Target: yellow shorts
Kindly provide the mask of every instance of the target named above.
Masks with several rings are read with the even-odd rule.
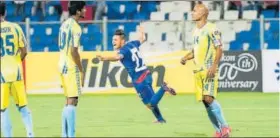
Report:
[[[60,76],[62,85],[64,92],[65,96],[68,97],[78,97],[81,93],[82,88],[81,83],[81,76],[80,72],[76,71],[77,72],[69,72],[65,74],[61,74]]]
[[[198,101],[202,101],[202,99],[203,95],[207,95],[215,97],[217,96],[218,84],[218,73],[216,73],[214,78],[210,79],[207,79],[207,70],[201,70],[203,71],[194,72],[195,80],[196,97],[196,98]]]
[[[15,104],[19,106],[19,107],[27,105],[27,98],[25,90],[24,82],[22,81],[17,81],[13,82],[1,83],[1,110],[2,110],[6,109],[9,105],[9,98],[10,94],[14,97],[15,103]]]

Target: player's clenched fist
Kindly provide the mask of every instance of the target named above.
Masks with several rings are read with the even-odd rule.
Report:
[[[184,57],[182,57],[180,62],[181,62],[182,65],[185,65],[188,59],[189,60],[190,60],[194,58],[194,50],[191,50],[191,51],[187,53]]]
[[[180,59],[182,60],[179,62],[183,65],[187,64],[186,63],[186,59],[184,57]]]

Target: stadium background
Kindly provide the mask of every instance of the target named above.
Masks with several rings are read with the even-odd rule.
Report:
[[[81,40],[81,47],[83,62],[86,67],[86,79],[85,92],[110,92],[114,91],[127,92],[132,91],[130,81],[125,78],[121,77],[123,68],[118,64],[111,63],[106,69],[101,63],[90,62],[98,51],[112,51],[113,47],[111,43],[114,31],[118,28],[124,29],[128,40],[133,40],[137,37],[136,28],[141,21],[146,31],[147,40],[142,46],[143,55],[149,57],[147,64],[156,68],[157,66],[164,65],[163,67],[155,70],[154,76],[159,81],[167,80],[181,92],[194,92],[191,68],[191,62],[188,69],[179,65],[179,59],[185,53],[179,51],[190,50],[192,42],[191,35],[191,30],[194,24],[191,21],[191,10],[195,2],[187,1],[175,1],[171,2],[149,1],[87,1],[87,10],[86,17],[81,24],[83,32]],[[262,61],[271,57],[279,57],[275,50],[279,50],[279,9],[277,1],[248,1],[244,2],[238,1],[215,2],[207,1],[203,1],[210,8],[209,19],[216,23],[223,35],[224,50],[229,52],[236,51],[246,52],[257,51],[263,51],[255,55],[254,60],[247,56],[241,60],[248,60],[249,66],[241,66],[238,62],[243,62],[237,59],[243,55],[233,54],[236,58],[228,65],[222,66],[226,69],[229,68],[230,73],[224,77],[220,77],[221,84],[224,84],[219,87],[226,91],[271,91],[275,92],[279,90],[279,70],[279,58],[262,65]],[[68,15],[67,10],[68,1],[25,1],[24,3],[8,1],[7,4],[8,9],[7,16],[7,20],[11,21],[20,22],[21,26],[26,34],[29,45],[28,49],[31,53],[26,60],[26,79],[27,89],[30,93],[53,92],[61,92],[60,85],[56,63],[51,61],[57,61],[58,55],[58,35],[60,23],[66,19]],[[184,81],[180,81],[174,77],[179,75],[184,76]],[[235,72],[239,73],[234,77],[229,75]],[[247,76],[259,76],[250,80]],[[272,51],[276,55],[264,53]],[[271,66],[265,70],[262,66]],[[99,68],[94,74],[93,68]],[[162,73],[166,73],[166,77],[162,78]],[[116,66],[120,71],[113,70]],[[230,57],[225,54],[224,59]],[[269,57],[257,58],[265,55]],[[248,85],[241,85],[241,83],[248,83]],[[247,75],[242,75],[242,73],[247,73]],[[186,81],[189,85],[184,85]],[[256,68],[252,67],[256,64]]]
[[[99,1],[87,1],[87,10],[86,17],[81,23],[83,33],[81,39],[81,52],[82,62],[86,70],[84,93],[135,93],[126,72],[119,63],[100,62],[94,58],[97,53],[111,54],[113,48],[111,42],[115,29],[122,28],[126,32],[128,41],[136,38],[136,28],[141,21],[146,32],[147,40],[141,47],[147,63],[153,71],[154,86],[158,87],[163,80],[167,80],[169,84],[176,88],[179,93],[194,93],[192,70],[193,63],[189,62],[186,66],[180,66],[179,60],[192,46],[191,30],[194,24],[191,20],[191,10],[195,2],[188,1]],[[222,33],[222,37],[225,53],[220,66],[220,82],[221,98],[232,98],[238,101],[236,109],[226,109],[226,113],[235,116],[238,110],[244,112],[244,126],[243,133],[235,131],[235,136],[279,136],[279,125],[274,122],[279,122],[279,108],[277,95],[273,94],[259,95],[263,92],[280,92],[280,84],[279,15],[279,1],[273,1],[202,1],[210,8],[209,20],[215,22]],[[57,66],[59,56],[57,42],[59,29],[61,22],[67,19],[67,1],[26,1],[20,2],[6,1],[7,7],[7,20],[19,23],[26,35],[29,53],[24,63],[25,69],[25,78],[27,93],[32,94],[62,94]],[[267,128],[275,128],[270,131],[263,130],[263,127],[255,129],[259,132],[248,130],[246,125],[255,126],[251,119],[262,112],[253,110],[263,107],[264,112],[262,120],[271,120],[269,124],[263,123]],[[190,133],[177,135],[162,133],[160,129],[154,136],[211,136],[209,135],[191,133],[196,129],[190,129]],[[98,132],[95,136],[147,136],[139,133],[113,133],[107,132],[108,135]],[[41,110],[37,102],[49,100],[29,95],[31,105],[37,110]],[[166,99],[174,102],[185,101],[182,96],[177,99]],[[92,133],[84,131],[77,136],[88,136]],[[56,96],[50,96],[54,103],[60,103]],[[114,99],[122,105],[121,99],[127,96],[117,97]],[[97,100],[106,107],[112,107],[108,103]],[[195,119],[196,112],[185,115]],[[234,107],[226,101],[222,100],[226,107]],[[83,98],[89,104],[91,96]],[[194,119],[191,123],[195,124],[201,121]],[[99,104],[91,108],[99,109]],[[52,127],[50,132],[57,132]],[[43,129],[40,135],[45,136]],[[114,110],[108,109],[113,115]],[[188,103],[189,106],[199,106]],[[231,123],[234,117],[229,117]],[[162,104],[168,107],[167,102]],[[191,98],[185,98],[192,102]],[[16,134],[19,136],[25,132]],[[96,113],[102,117],[101,113]],[[244,110],[248,109],[248,113]],[[173,105],[179,107],[180,105]]]

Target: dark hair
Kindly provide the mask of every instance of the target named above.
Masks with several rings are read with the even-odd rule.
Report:
[[[5,15],[6,9],[6,4],[4,2],[0,2],[0,15],[3,16]]]
[[[126,36],[123,30],[121,29],[117,29],[114,34],[115,35],[119,36],[123,39],[125,39],[125,35]]]
[[[68,9],[70,16],[75,15],[76,15],[77,11],[81,11],[84,7],[86,4],[84,1],[70,1],[69,4]]]

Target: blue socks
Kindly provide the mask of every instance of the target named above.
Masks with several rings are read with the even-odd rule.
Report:
[[[165,90],[161,87],[158,91],[158,92],[154,94],[150,101],[150,104],[153,105],[157,105],[163,96],[165,92]],[[151,87],[148,88],[153,89]]]
[[[27,137],[34,137],[33,127],[32,120],[31,112],[30,111],[27,107],[28,106],[24,106],[22,107],[18,107],[18,109],[20,113],[26,129],[27,135]]]
[[[75,129],[76,113],[76,107],[73,105],[66,105],[63,110],[62,117],[62,137],[75,137]]]
[[[67,137],[67,122],[66,115],[67,117],[66,113],[67,111],[66,110],[66,105],[63,109],[62,114],[62,137]]]
[[[220,123],[221,127],[228,127],[228,125],[223,115],[220,104],[215,100],[213,100],[213,101],[209,106],[210,109],[213,114],[216,118],[219,123]]]
[[[27,132],[27,137],[34,137],[33,127],[32,123],[32,119],[31,114],[29,110],[26,106],[22,106],[24,107],[17,107],[20,113],[24,124]],[[1,111],[1,126],[2,132],[4,137],[12,137],[12,128],[11,121],[10,121],[8,109],[3,110],[5,111]]]
[[[12,137],[12,130],[11,121],[10,121],[8,109],[3,110],[5,111],[1,111],[1,130],[4,137]]]
[[[157,106],[159,102],[163,96],[165,92],[165,90],[161,87],[158,91],[158,92],[153,95],[150,101],[151,107],[151,109],[154,115],[157,119],[158,121],[162,121],[164,120],[162,116],[158,106]],[[152,86],[151,86],[147,88],[150,90],[148,91],[153,91]]]
[[[212,112],[210,107],[206,108],[208,115],[209,118],[212,124],[217,132],[220,132],[221,128],[220,130],[220,125],[217,119],[213,113]]]
[[[159,121],[163,121],[164,120],[159,109],[157,105],[153,106],[152,105],[151,109],[153,113],[157,119]]]
[[[147,104],[145,105],[150,106],[150,108],[152,111],[154,115],[158,121],[165,121],[162,116],[158,106],[159,101],[160,101],[163,96],[165,92],[165,90],[161,87],[158,91],[158,92],[154,94],[154,91],[151,85],[150,83],[148,86],[147,85],[143,91],[143,100],[144,104]]]

